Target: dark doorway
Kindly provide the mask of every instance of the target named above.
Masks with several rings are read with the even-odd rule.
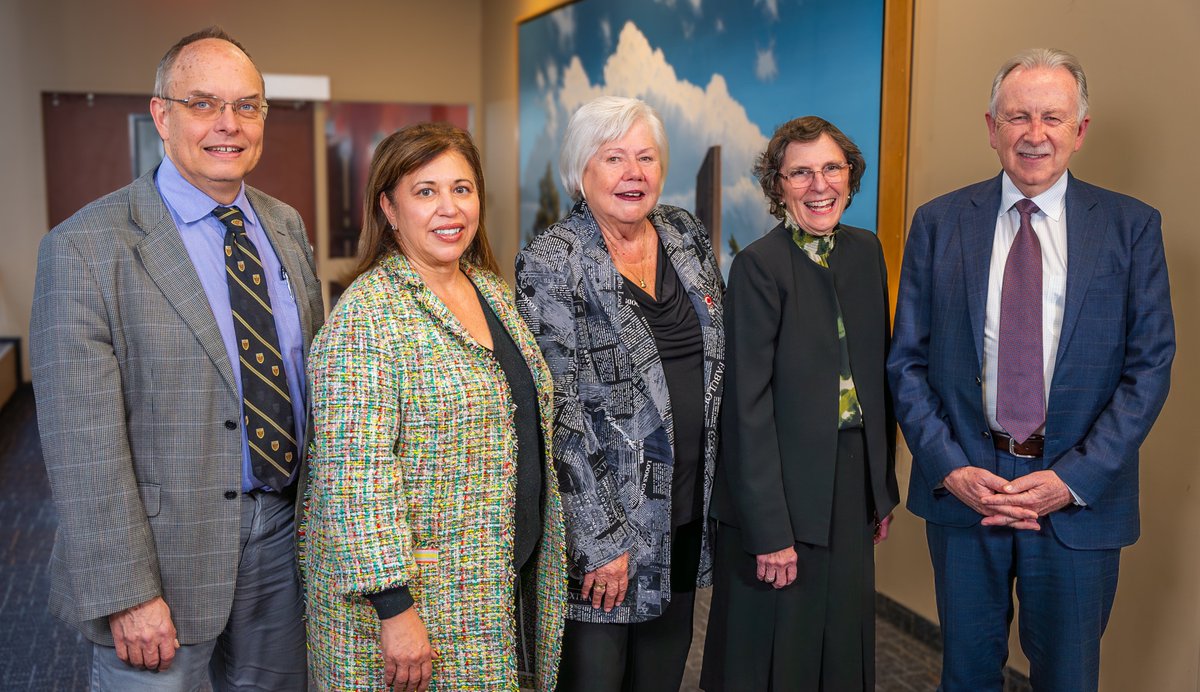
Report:
[[[147,140],[153,143],[153,137],[137,137],[137,132],[153,126],[144,119],[149,113],[149,95],[43,93],[42,100],[48,215],[50,227],[54,227],[86,204],[133,181],[139,164],[145,167]],[[272,101],[265,133],[263,157],[247,180],[249,184],[294,206],[302,216],[311,242],[315,243],[315,179],[313,106],[311,102]]]

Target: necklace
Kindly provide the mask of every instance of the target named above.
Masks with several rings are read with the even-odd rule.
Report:
[[[647,287],[644,277],[644,267],[647,256],[648,253],[643,248],[637,264],[637,280],[641,289],[645,290]],[[645,245],[644,240],[650,233],[650,231],[643,231],[643,246]]]
[[[645,249],[645,242],[647,237],[653,238],[653,242],[657,243],[657,236],[651,224],[647,221],[643,227],[641,236],[637,241],[639,253],[636,263],[627,258],[630,251],[623,249],[618,249],[619,244],[615,241],[621,237],[614,234],[611,238],[607,232],[601,231],[605,236],[611,258],[621,274],[625,275],[629,280],[636,281],[641,289],[646,290],[647,286],[644,269],[648,253]]]
[[[645,290],[647,288],[644,276],[641,270],[641,266],[642,262],[639,262],[639,270],[637,273],[637,280],[639,285],[641,289]],[[643,260],[644,263],[644,257]]]

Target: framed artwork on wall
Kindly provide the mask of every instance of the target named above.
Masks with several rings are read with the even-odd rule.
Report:
[[[751,167],[778,125],[801,115],[818,115],[837,125],[861,148],[868,164],[861,190],[844,216],[846,223],[878,231],[886,246],[894,245],[896,275],[904,220],[904,177],[912,0],[693,0],[651,3],[640,0],[577,0],[518,23],[520,225],[522,242],[566,213],[572,201],[558,180],[558,153],[568,118],[580,105],[604,93],[641,98],[654,107],[664,121],[670,146],[670,164],[661,201],[693,210],[707,225],[726,269],[731,255],[776,225]]]

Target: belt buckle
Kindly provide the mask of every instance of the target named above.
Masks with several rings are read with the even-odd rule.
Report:
[[[1027,459],[1031,459],[1038,458],[1037,455],[1031,455],[1019,453],[1016,449],[1018,444],[1012,436],[1008,436],[1008,451],[1010,455],[1020,458]]]

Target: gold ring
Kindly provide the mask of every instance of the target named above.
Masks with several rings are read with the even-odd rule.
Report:
[[[594,588],[602,593],[606,591],[606,585],[604,584],[599,584],[594,586]]]

